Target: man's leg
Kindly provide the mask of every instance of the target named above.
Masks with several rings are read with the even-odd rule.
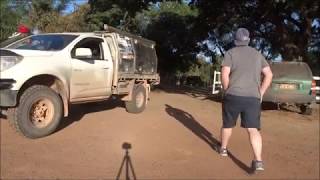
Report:
[[[254,159],[251,166],[254,171],[260,171],[264,170],[262,159],[262,138],[259,130],[260,130],[261,125],[260,127],[261,107],[260,100],[257,98],[247,98],[245,101],[246,107],[244,111],[242,112],[241,117],[241,126],[247,129],[248,134],[254,156]]]
[[[232,129],[236,124],[237,119],[241,111],[239,106],[238,105],[238,101],[236,96],[228,95],[227,94],[224,98],[224,101],[222,107],[223,124],[221,130],[220,134],[221,142],[221,148],[226,148],[228,144],[230,138],[232,134]]]
[[[259,133],[258,129],[254,128],[247,128],[248,133],[250,142],[253,150],[254,156],[256,161],[262,161],[262,138],[260,132]]]
[[[230,138],[232,134],[232,128],[221,128],[221,148],[227,149],[226,148],[227,146]]]

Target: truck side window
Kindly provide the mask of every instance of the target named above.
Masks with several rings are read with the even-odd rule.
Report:
[[[104,60],[103,47],[102,45],[103,41],[102,39],[96,38],[86,38],[82,40],[75,45],[71,52],[71,57],[74,58],[75,58],[75,50],[78,48],[87,48],[91,49],[92,53],[92,58],[88,60]]]

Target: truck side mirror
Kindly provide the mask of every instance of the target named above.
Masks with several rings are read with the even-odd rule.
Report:
[[[75,57],[81,59],[91,59],[92,57],[92,52],[90,48],[77,48],[75,52]]]

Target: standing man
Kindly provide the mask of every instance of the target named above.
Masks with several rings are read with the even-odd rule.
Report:
[[[269,66],[263,55],[253,48],[248,46],[250,39],[248,30],[244,28],[240,28],[236,31],[234,44],[237,46],[226,52],[222,64],[222,85],[225,92],[225,95],[223,103],[223,126],[221,130],[221,140],[220,155],[224,156],[228,156],[227,145],[232,133],[232,128],[235,127],[237,119],[240,113],[241,119],[241,127],[246,128],[248,133],[254,156],[252,163],[252,167],[254,171],[259,170],[264,170],[261,154],[262,154],[262,139],[260,133],[260,118],[262,97],[271,83],[273,75]],[[263,80],[261,84],[261,72],[264,76]]]

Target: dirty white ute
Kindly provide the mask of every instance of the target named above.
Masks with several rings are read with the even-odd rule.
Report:
[[[126,110],[131,113],[141,113],[145,108],[148,100],[151,85],[160,83],[160,79],[157,73],[157,58],[155,50],[155,42],[123,32],[111,27],[106,27],[105,31],[89,33],[62,33],[33,35],[13,43],[1,49],[0,84],[0,104],[1,112],[7,115],[10,123],[19,133],[29,138],[39,138],[50,134],[55,131],[63,116],[68,116],[68,112],[70,104],[92,102],[105,100],[114,95],[122,99],[125,103]]]

